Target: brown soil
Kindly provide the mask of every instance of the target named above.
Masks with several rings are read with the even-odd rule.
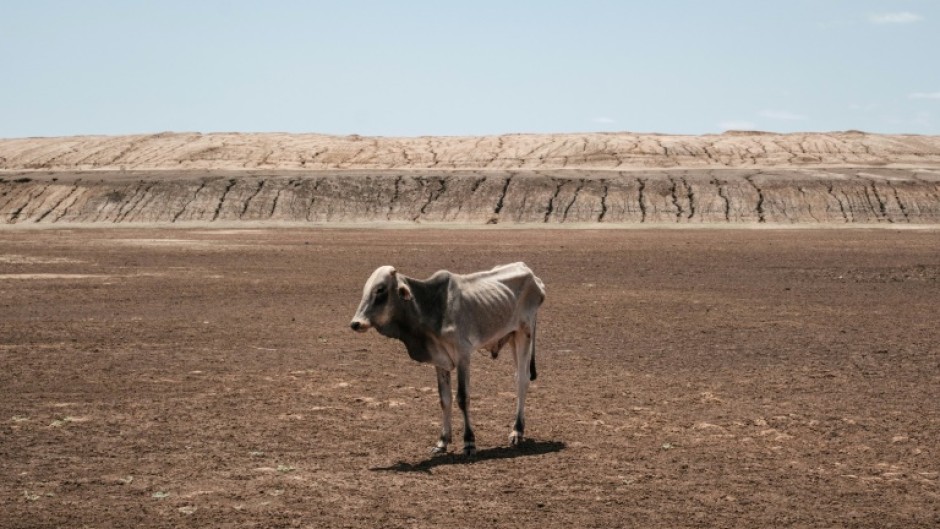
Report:
[[[669,527],[940,527],[940,336],[935,315],[940,302],[940,231],[672,231],[110,230],[0,232],[0,527]],[[518,259],[527,262],[548,285],[538,335],[538,379],[528,396],[528,444],[517,450],[506,447],[513,412],[512,375],[508,359],[474,358],[471,399],[480,454],[471,460],[456,455],[429,457],[440,419],[432,368],[412,363],[397,342],[347,330],[364,279],[379,264],[395,264],[403,273],[422,277],[440,268],[467,272]]]

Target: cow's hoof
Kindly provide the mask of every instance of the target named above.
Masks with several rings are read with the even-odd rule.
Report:
[[[510,446],[518,446],[523,443],[524,439],[524,435],[520,432],[514,431],[509,435],[509,440]]]
[[[463,452],[464,456],[469,457],[473,456],[475,455],[477,451],[475,446],[473,445],[469,445],[464,447]]]
[[[446,445],[442,445],[440,444],[431,448],[431,453],[435,455],[442,454],[446,454],[448,450]]]

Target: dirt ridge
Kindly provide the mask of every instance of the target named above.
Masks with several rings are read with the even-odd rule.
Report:
[[[310,134],[168,133],[127,136],[90,136],[0,140],[0,226],[80,224],[166,224],[228,222],[354,223],[373,222],[498,224],[792,224],[936,224],[940,219],[940,136],[882,135],[854,132],[776,134],[742,131],[715,135],[691,136],[621,133],[552,134],[512,134],[496,136],[392,138]]]
[[[209,172],[177,171],[28,173],[8,174],[0,179],[0,226],[206,223],[235,221],[313,223],[405,222],[410,223],[519,224],[599,223],[604,224],[734,224],[757,223],[790,224],[940,224],[940,171],[927,169],[867,168],[748,169],[613,171],[411,171]]]
[[[700,168],[910,165],[940,167],[940,136],[883,135],[854,132],[774,134],[739,130],[718,135],[691,136],[624,133],[544,134],[512,134],[493,136],[440,137],[375,137],[272,133],[163,133],[146,135],[0,139],[0,171],[45,170],[66,171],[89,170],[232,170],[255,169],[327,170],[348,169],[389,170],[395,169],[536,170],[578,169],[619,170],[650,168]]]

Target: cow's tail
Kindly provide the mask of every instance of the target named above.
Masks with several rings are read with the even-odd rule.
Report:
[[[537,320],[533,319],[532,329],[532,333],[530,341],[530,381],[534,381],[537,377],[536,365],[535,360],[535,350],[536,332]]]

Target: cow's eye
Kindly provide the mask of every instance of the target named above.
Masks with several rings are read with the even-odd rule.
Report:
[[[383,304],[387,300],[388,296],[387,287],[382,285],[375,289],[374,304],[379,305]]]

